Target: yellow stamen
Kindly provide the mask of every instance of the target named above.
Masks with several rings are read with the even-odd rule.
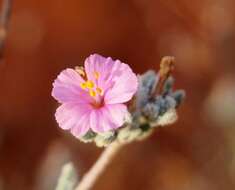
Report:
[[[91,97],[95,97],[96,96],[96,92],[94,90],[90,89],[89,92],[89,93]]]
[[[100,75],[100,73],[96,71],[95,70],[94,75],[95,79],[99,79]]]
[[[103,89],[98,87],[96,87],[94,82],[90,80],[86,80],[84,77],[85,82],[81,83],[80,85],[83,90],[88,90],[88,92],[91,97],[95,97],[98,93],[98,95],[103,95]],[[76,66],[76,70],[80,75],[84,72],[85,75],[85,72],[81,69],[77,67]],[[98,72],[94,72],[94,76],[97,80],[100,76],[100,73]]]
[[[87,82],[86,80],[86,88],[91,89],[94,87],[94,83],[93,82],[88,80]]]
[[[96,90],[96,92],[100,95],[104,94],[103,93],[103,90],[101,88],[97,87]]]
[[[86,89],[87,86],[86,83],[81,83],[80,85],[82,89]]]

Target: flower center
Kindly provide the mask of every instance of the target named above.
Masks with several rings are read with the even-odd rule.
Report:
[[[103,89],[97,86],[96,86],[94,82],[90,80],[88,80],[80,84],[81,88],[84,90],[88,91],[90,96],[92,97],[101,96],[103,95]]]
[[[94,98],[99,97],[103,95],[103,89],[100,87],[96,85],[94,81],[90,80],[87,79],[87,76],[85,72],[83,67],[76,67],[75,69],[78,73],[85,81],[86,82],[81,83],[80,86],[83,90],[87,91],[90,96]],[[96,81],[97,80],[100,78],[100,73],[96,71],[93,74],[93,75]],[[97,105],[97,100],[96,103]],[[100,102],[99,100],[98,102]]]

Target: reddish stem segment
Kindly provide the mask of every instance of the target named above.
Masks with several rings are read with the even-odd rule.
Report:
[[[161,94],[162,89],[165,82],[172,72],[174,68],[175,60],[175,58],[171,56],[166,56],[162,58],[160,65],[159,76],[159,80],[154,95]]]

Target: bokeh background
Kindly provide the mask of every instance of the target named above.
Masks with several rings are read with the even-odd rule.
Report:
[[[27,0],[13,0],[12,14],[3,58],[0,62],[0,190],[50,190],[54,189],[62,165],[70,160],[74,162],[80,177],[85,173],[94,162],[102,151],[93,144],[84,144],[77,140],[69,134],[59,129],[54,118],[54,113],[58,103],[51,97],[52,82],[60,71],[65,68],[83,64],[84,59],[91,53],[97,53],[119,59],[131,65],[135,73],[142,73],[150,69],[158,70],[161,57],[167,55],[176,56],[176,67],[175,71],[176,87],[185,89],[187,93],[187,99],[179,110],[179,121],[174,125],[159,129],[148,139],[142,142],[136,142],[126,146],[116,157],[93,188],[99,190],[109,189],[116,190],[132,189],[137,190],[225,190],[235,190],[235,56],[235,2],[231,0],[205,0],[201,1],[171,0],[44,0],[37,1]]]

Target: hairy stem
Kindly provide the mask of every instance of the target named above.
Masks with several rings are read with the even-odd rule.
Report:
[[[124,144],[118,142],[114,142],[111,144],[104,150],[99,158],[89,171],[85,174],[81,181],[75,189],[76,190],[87,190],[91,189],[97,180],[98,178],[102,173],[110,162],[115,156],[120,149]]]

